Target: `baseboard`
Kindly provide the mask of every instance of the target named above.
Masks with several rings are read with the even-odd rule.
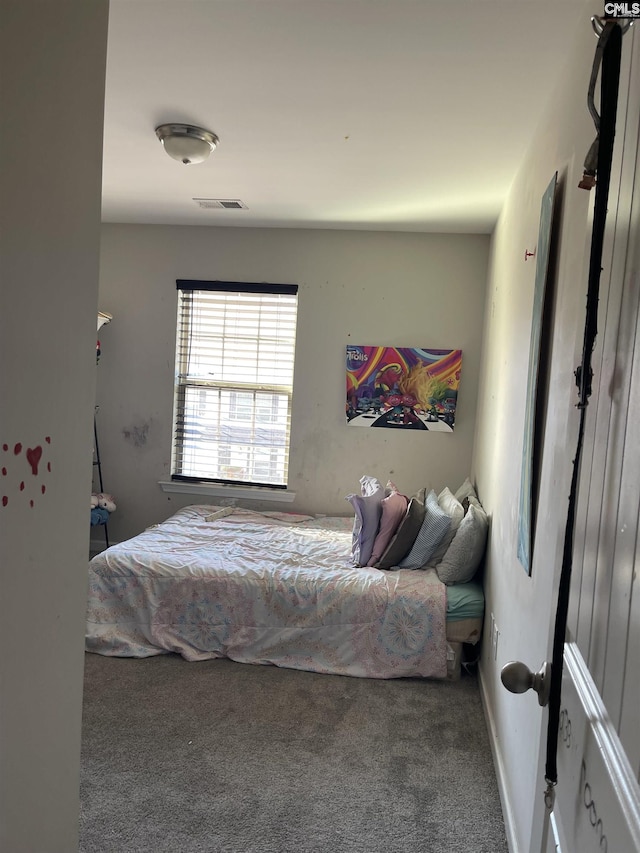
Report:
[[[506,780],[506,776],[494,718],[488,701],[481,667],[479,667],[478,678],[481,700],[488,729],[491,748],[505,825],[506,834],[509,853],[521,853],[516,837],[514,816]]]

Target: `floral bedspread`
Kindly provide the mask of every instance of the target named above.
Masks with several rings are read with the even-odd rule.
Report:
[[[193,506],[180,510],[167,521],[94,557],[90,562],[86,650],[106,655],[140,657],[174,652],[191,661],[222,657],[244,662],[363,677],[388,678],[407,676],[446,677],[446,589],[434,571],[386,571],[349,566],[352,520],[347,518],[316,518],[288,513],[260,513],[236,508],[224,515],[217,506]]]

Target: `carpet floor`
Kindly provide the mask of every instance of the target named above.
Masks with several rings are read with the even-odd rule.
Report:
[[[327,675],[219,660],[191,663],[173,655],[139,659],[112,658],[86,654],[81,783],[80,853],[371,853],[507,853],[507,844],[491,753],[476,678],[467,674],[457,683],[413,679],[373,680]]]

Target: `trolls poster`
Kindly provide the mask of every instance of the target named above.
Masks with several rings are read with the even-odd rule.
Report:
[[[450,350],[349,345],[346,349],[346,419],[349,426],[452,432],[454,428],[458,391],[461,373],[462,350]]]

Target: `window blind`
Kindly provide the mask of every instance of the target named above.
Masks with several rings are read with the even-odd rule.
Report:
[[[285,487],[287,483],[297,310],[297,286],[178,280],[178,310],[172,478]]]

